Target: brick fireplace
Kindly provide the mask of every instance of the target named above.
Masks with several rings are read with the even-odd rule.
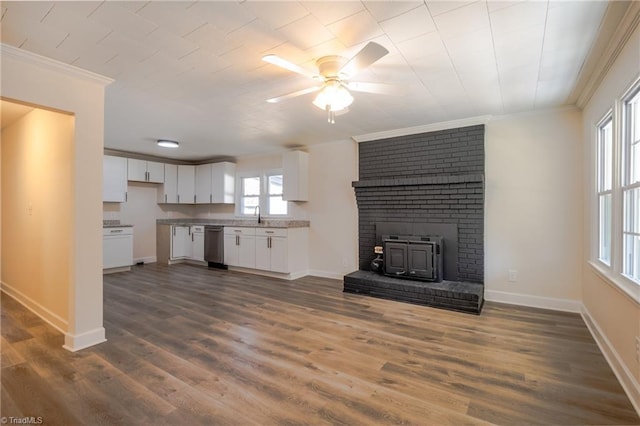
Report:
[[[345,276],[345,291],[357,292],[420,303],[421,293],[426,304],[479,313],[483,301],[484,253],[484,125],[472,126],[363,142],[359,144],[359,181],[353,183],[358,206],[359,230],[359,272]],[[415,235],[436,235],[444,237],[444,281],[440,283],[421,283],[381,276],[371,270],[371,262],[375,257],[374,246],[381,245],[381,235],[392,233]],[[470,289],[470,293],[453,294],[452,286],[459,290],[466,286]],[[381,283],[375,284],[377,278]]]

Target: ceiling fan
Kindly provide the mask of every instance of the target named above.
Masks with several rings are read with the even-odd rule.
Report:
[[[372,64],[387,54],[389,50],[374,42],[370,42],[349,60],[337,55],[324,56],[316,60],[318,70],[317,74],[312,73],[293,63],[272,54],[262,57],[264,61],[288,70],[322,82],[320,85],[304,89],[267,100],[267,102],[274,103],[295,97],[319,91],[313,102],[317,107],[326,111],[328,115],[328,122],[335,123],[335,113],[341,111],[347,111],[347,107],[353,102],[353,97],[349,91],[355,91],[373,93],[389,93],[388,85],[365,82],[353,82],[347,81]]]

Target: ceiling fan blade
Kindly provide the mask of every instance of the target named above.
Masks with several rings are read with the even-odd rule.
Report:
[[[384,56],[389,53],[387,49],[380,45],[374,42],[370,42],[364,47],[343,66],[339,72],[339,76],[347,79],[352,77],[362,70],[375,62]]]
[[[262,60],[271,64],[275,65],[279,67],[310,78],[318,78],[318,76],[293,63],[290,62],[274,54],[270,54],[262,57]]]
[[[281,101],[299,96],[314,92],[320,90],[321,87],[317,86],[316,87],[312,87],[304,89],[284,95],[278,97],[267,99],[267,102],[272,103],[277,103]]]
[[[345,84],[348,89],[353,91],[388,95],[397,94],[401,92],[398,86],[393,85],[380,83],[360,82],[349,82]]]

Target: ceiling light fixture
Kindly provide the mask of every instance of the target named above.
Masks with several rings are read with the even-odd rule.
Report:
[[[329,123],[335,123],[335,112],[343,110],[353,103],[354,98],[338,79],[329,79],[325,84],[313,102],[314,105],[323,110],[327,111]]]
[[[180,144],[176,141],[164,139],[160,139],[158,140],[157,141],[157,145],[164,148],[178,148]]]

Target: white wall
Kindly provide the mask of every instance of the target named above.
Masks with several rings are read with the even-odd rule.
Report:
[[[102,293],[102,168],[104,121],[104,86],[111,81],[100,76],[1,44],[2,64],[2,97],[75,114],[74,140],[72,145],[71,182],[71,221],[73,225],[69,236],[70,246],[70,276],[68,296],[68,325],[65,336],[65,348],[75,350],[104,341]]]
[[[310,273],[314,275],[340,279],[345,275],[358,269],[358,217],[355,193],[350,183],[358,180],[358,144],[350,140],[316,145],[309,147],[309,187],[310,200],[304,205],[310,221],[309,238]]]
[[[485,291],[487,299],[551,308],[579,311],[581,296],[582,200],[582,164],[578,159],[582,157],[581,114],[578,109],[564,109],[493,118],[486,126],[485,147],[486,161],[485,168]],[[508,282],[508,269],[517,270],[517,282]]]
[[[640,364],[636,359],[636,339],[640,334],[640,289],[636,286],[635,298],[621,290],[613,281],[611,275],[598,273],[589,263],[591,250],[596,240],[596,235],[593,225],[596,213],[596,203],[593,186],[595,157],[594,158],[595,130],[596,124],[613,105],[615,99],[620,97],[640,75],[640,27],[632,35],[603,80],[585,107],[583,113],[583,144],[584,154],[581,158],[584,168],[582,189],[584,196],[583,213],[585,217],[583,232],[586,237],[582,247],[583,254],[581,263],[584,285],[583,290],[584,314],[605,354],[636,408],[640,412]]]
[[[10,249],[4,250],[1,258],[2,270],[1,280],[3,290],[23,303],[62,332],[66,332],[69,318],[68,301],[70,273],[70,235],[72,227],[71,218],[71,175],[74,116],[35,108],[12,125],[2,130],[0,143],[3,151],[2,163],[2,246]]]

